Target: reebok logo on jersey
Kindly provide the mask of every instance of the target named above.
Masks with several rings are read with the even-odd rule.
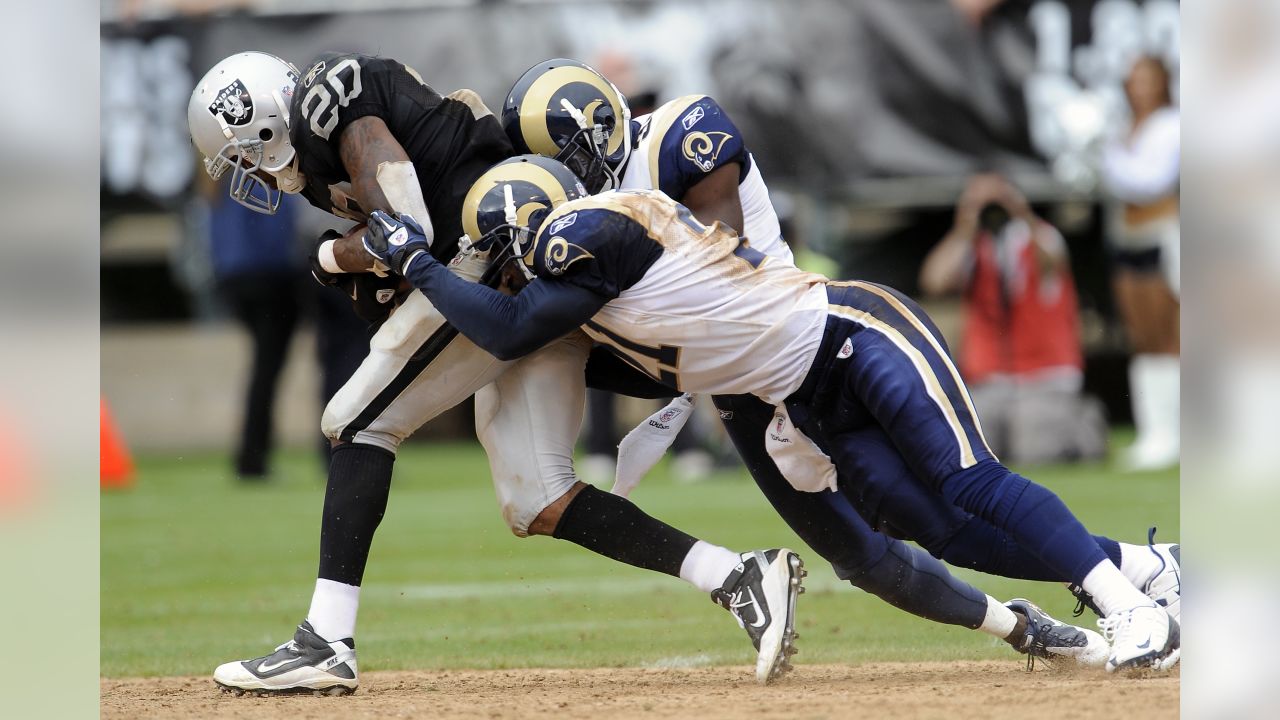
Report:
[[[719,410],[719,416],[721,420],[734,420],[734,411],[730,410]]]
[[[303,80],[303,87],[310,88],[320,73],[324,71],[326,67],[325,61],[320,61],[309,70]]]
[[[686,131],[702,119],[705,115],[703,108],[700,106],[696,106],[681,119],[681,125]]]
[[[851,338],[847,338],[839,351],[837,355],[837,359],[844,359],[850,357],[853,351],[851,340]]]
[[[548,231],[549,235],[555,235],[574,224],[577,218],[577,213],[574,212],[557,219],[549,226]]]

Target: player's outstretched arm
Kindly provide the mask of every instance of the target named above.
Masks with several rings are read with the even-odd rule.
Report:
[[[371,215],[369,228],[364,237],[364,245],[368,252],[410,281],[412,285],[424,293],[453,326],[483,349],[503,361],[526,355],[582,325],[606,303],[607,299],[583,288],[563,282],[536,279],[513,298],[481,284],[469,282],[453,274],[427,252],[426,240],[410,219],[397,219],[375,210]]]
[[[452,325],[483,349],[501,360],[509,360],[527,355],[582,325],[604,305],[605,299],[588,290],[563,282],[535,280],[513,298],[486,286],[461,280],[427,253],[421,253],[409,265],[405,277],[428,297]]]

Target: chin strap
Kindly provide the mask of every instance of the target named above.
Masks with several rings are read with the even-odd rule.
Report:
[[[301,193],[305,186],[305,178],[299,171],[300,157],[295,153],[291,162],[285,167],[273,174],[276,180],[278,189],[284,193],[293,194]]]
[[[511,246],[511,255],[527,281],[532,281],[535,276],[523,257],[526,251],[524,245],[528,238],[528,230],[519,225],[518,218],[512,187],[509,183],[503,185],[504,209],[504,219],[507,225],[514,229]]]

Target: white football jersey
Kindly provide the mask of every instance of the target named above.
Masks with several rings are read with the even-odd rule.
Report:
[[[546,219],[535,250],[539,272],[597,289],[607,288],[612,298],[583,328],[594,341],[609,346],[636,368],[681,391],[712,394],[754,394],[776,405],[801,386],[823,336],[828,305],[825,279],[747,246],[731,231],[702,225],[683,207],[658,190],[610,191],[563,204]]]
[[[751,246],[765,254],[794,265],[793,254],[782,237],[778,218],[770,200],[768,189],[754,160],[743,144],[738,130],[713,100],[705,95],[689,95],[667,102],[649,114],[634,118],[639,125],[637,146],[633,150],[621,181],[620,189],[658,189],[679,201],[686,190],[704,175],[728,162],[742,162],[745,172],[738,186],[744,222],[743,234]]]

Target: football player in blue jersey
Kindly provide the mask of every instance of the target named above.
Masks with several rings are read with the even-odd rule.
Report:
[[[795,488],[816,492],[835,490],[854,498],[881,492],[905,493],[918,504],[950,504],[984,521],[1006,546],[1020,548],[1052,578],[1080,585],[1103,615],[1099,623],[1110,643],[1106,669],[1173,666],[1180,653],[1179,622],[1129,580],[1055,494],[1006,469],[988,450],[970,400],[933,323],[911,300],[871,283],[836,283],[765,256],[721,224],[703,225],[688,210],[660,192],[634,189],[569,200],[578,179],[562,165],[539,156],[506,160],[480,178],[468,196],[474,247],[511,254],[503,272],[530,280],[515,297],[459,280],[433,258],[413,219],[376,213],[363,241],[370,253],[425,293],[462,333],[499,358],[518,358],[580,328],[638,370],[677,391],[713,394],[752,394],[779,409],[766,437],[773,457]]]
[[[588,189],[658,189],[681,203],[704,225],[719,221],[738,230],[750,247],[779,262],[792,262],[759,168],[733,121],[712,97],[691,94],[666,103],[649,114],[631,119],[626,100],[607,79],[586,64],[570,59],[552,59],[533,66],[511,87],[501,114],[501,122],[516,149],[560,160],[582,177]],[[962,584],[924,605],[925,594],[890,579],[925,577],[919,573],[903,571],[903,566],[945,578],[945,568],[930,566],[928,557],[876,534],[843,495],[796,493],[765,449],[765,430],[775,417],[774,408],[752,395],[718,395],[713,398],[729,434],[760,489],[797,534],[834,565],[837,575],[907,611],[935,620],[969,625],[979,618],[982,594]],[[1025,579],[1056,579],[1005,535],[994,533],[990,524],[948,503],[892,491],[893,479],[880,472],[882,483],[861,496],[858,508],[876,528],[918,541],[937,557],[957,565]],[[1151,593],[1178,619],[1178,545],[1132,545],[1098,537],[1109,556],[1136,585]],[[618,485],[625,488],[635,483],[674,435],[669,424],[644,422],[632,434],[649,457],[639,460],[630,457],[630,435],[619,452]],[[654,418],[688,411],[679,399]],[[1075,592],[1087,604],[1089,597],[1076,587]]]

